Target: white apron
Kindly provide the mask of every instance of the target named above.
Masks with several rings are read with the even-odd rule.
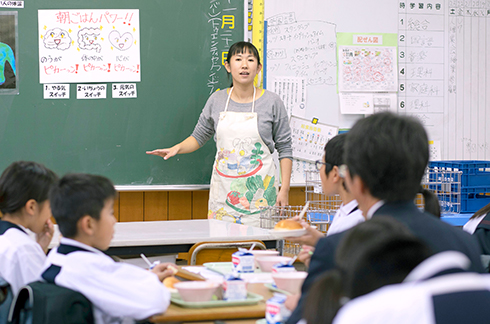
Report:
[[[208,218],[229,221],[259,227],[260,206],[272,206],[276,205],[278,183],[276,176],[276,169],[270,151],[261,138],[258,129],[257,115],[254,110],[255,100],[255,86],[251,112],[227,112],[228,107],[233,88],[231,88],[224,111],[220,113],[216,134],[217,151],[212,174],[210,189]]]

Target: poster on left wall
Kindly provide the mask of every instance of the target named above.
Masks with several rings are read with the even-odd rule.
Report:
[[[10,95],[19,93],[18,86],[18,71],[17,46],[18,42],[17,19],[17,11],[0,11],[0,95],[5,94]]]

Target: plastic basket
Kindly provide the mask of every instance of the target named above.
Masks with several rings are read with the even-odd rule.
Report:
[[[453,161],[429,161],[429,168],[436,168],[440,170],[453,171],[462,171],[462,175],[461,182],[462,187],[479,186],[490,186],[490,161],[476,161],[457,160]]]
[[[464,212],[473,213],[490,203],[490,183],[489,186],[483,187],[485,186],[470,187],[460,189],[462,193],[461,196],[461,210]]]

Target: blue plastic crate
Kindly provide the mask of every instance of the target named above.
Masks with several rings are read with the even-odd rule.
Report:
[[[461,188],[461,213],[469,212],[473,213],[490,203],[490,185],[488,186],[480,186]]]
[[[449,171],[462,171],[461,185],[462,187],[481,186],[486,186],[490,187],[490,161],[476,161],[457,160],[453,161],[430,161],[428,166],[432,168],[436,167],[439,168],[443,168]]]

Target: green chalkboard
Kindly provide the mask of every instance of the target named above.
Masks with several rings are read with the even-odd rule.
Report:
[[[145,151],[158,148],[170,147],[190,135],[209,95],[215,90],[228,86],[229,80],[224,68],[213,67],[213,61],[221,64],[222,54],[232,43],[244,39],[244,0],[219,1],[199,0],[142,0],[138,1],[118,0],[97,1],[51,0],[28,0],[23,9],[2,9],[2,11],[18,11],[17,67],[19,95],[0,94],[0,170],[15,160],[30,160],[41,162],[61,175],[70,172],[84,172],[106,175],[118,185],[192,185],[209,184],[216,143],[212,140],[199,150],[191,154],[180,155],[166,161],[158,157],[146,155]],[[139,9],[141,83],[137,81],[137,98],[125,99],[113,99],[110,91],[112,82],[91,82],[108,84],[107,99],[76,100],[76,83],[70,83],[70,99],[43,99],[43,87],[39,79],[39,46],[38,13],[40,9],[80,10],[85,9]],[[223,27],[222,20],[223,15],[234,16],[234,21]]]

